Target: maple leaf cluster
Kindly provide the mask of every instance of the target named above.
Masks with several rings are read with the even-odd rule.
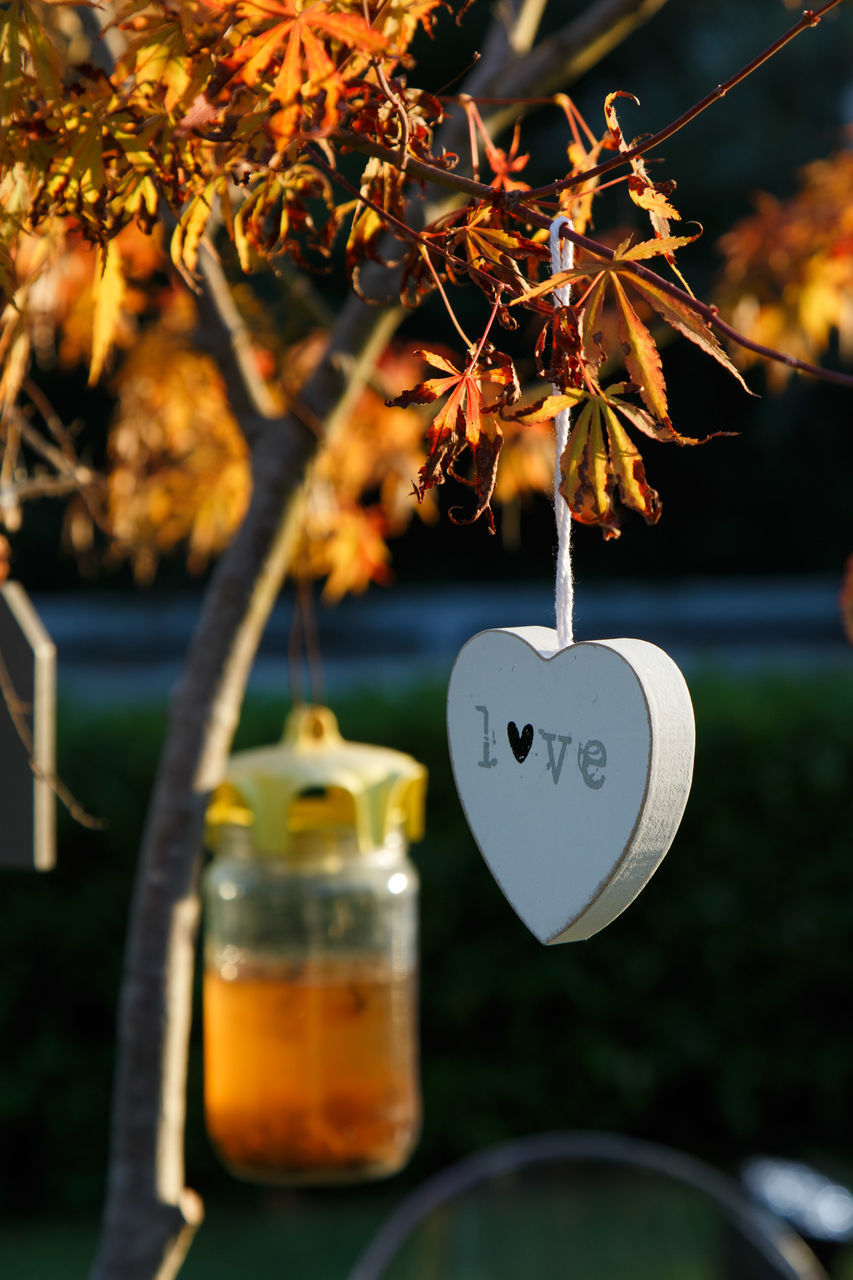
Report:
[[[106,565],[129,562],[138,583],[150,583],[163,556],[185,545],[189,571],[198,573],[230,542],[245,512],[252,490],[251,455],[229,406],[226,386],[213,356],[196,344],[198,317],[193,294],[178,285],[161,289],[154,318],[134,324],[131,310],[144,308],[144,296],[125,297],[126,310],[114,342],[125,351],[112,382],[116,402],[107,441],[107,465],[93,504],[93,493],[74,496],[66,509],[65,539],[87,566],[99,529],[109,537]],[[435,502],[417,506],[410,500],[412,481],[422,455],[422,424],[413,415],[386,406],[386,399],[423,366],[418,356],[404,345],[388,348],[369,383],[354,400],[345,431],[327,440],[316,459],[294,562],[298,576],[326,579],[325,594],[330,601],[390,579],[388,539],[402,533],[415,513],[428,523],[438,517]],[[239,298],[252,331],[252,349],[259,368],[276,388],[277,408],[282,412],[297,404],[301,389],[324,356],[327,334],[320,328],[295,341],[287,341],[250,294]],[[51,314],[62,319],[49,337],[66,364],[92,360],[92,287],[98,276],[97,254],[81,244],[72,258],[74,286]],[[138,269],[165,268],[166,255],[130,227],[118,239],[127,262],[140,250]]]
[[[432,500],[418,506],[411,501],[412,479],[422,457],[423,425],[416,416],[385,404],[394,391],[423,368],[419,353],[406,344],[394,344],[381,357],[370,383],[362,389],[348,415],[346,429],[327,438],[313,467],[312,482],[308,490],[294,562],[297,576],[325,579],[324,596],[334,602],[346,593],[363,591],[371,582],[387,583],[392,580],[388,539],[402,534],[416,512],[426,524],[438,519],[437,504]],[[322,359],[325,344],[321,333],[310,340],[310,365]]]
[[[549,485],[546,422],[567,408],[575,421],[563,456],[561,489],[575,519],[615,537],[627,508],[654,524],[662,506],[647,478],[638,440],[696,445],[672,423],[660,351],[661,333],[676,331],[740,378],[713,331],[714,312],[693,300],[675,258],[696,236],[674,234],[673,183],[652,180],[639,147],[625,138],[616,109],[622,92],[608,94],[598,134],[563,93],[549,100],[565,131],[565,173],[543,189],[528,186],[525,138],[518,122],[505,150],[493,138],[486,103],[414,85],[413,38],[466,13],[470,0],[116,0],[105,18],[69,3],[14,0],[0,8],[0,392],[4,476],[24,477],[16,491],[78,492],[69,509],[69,540],[81,550],[101,527],[112,541],[112,558],[130,557],[139,578],[150,577],[159,555],[183,542],[196,569],[229,541],[251,497],[250,452],[215,360],[204,344],[194,299],[208,262],[222,262],[229,278],[259,274],[284,282],[284,329],[264,320],[254,294],[233,290],[267,403],[279,414],[298,405],[299,389],[326,349],[316,327],[323,300],[292,284],[294,271],[344,269],[353,289],[369,298],[393,285],[406,308],[439,297],[463,350],[431,343],[386,358],[343,431],[325,443],[308,498],[298,572],[325,576],[331,596],[389,576],[387,541],[412,516],[411,492],[432,519],[437,486],[458,482],[469,497],[449,512],[457,524],[493,518],[493,501]],[[82,364],[116,399],[105,477],[93,477],[38,387],[56,361]],[[797,304],[774,298],[768,283],[756,285],[757,306],[771,327],[789,304],[802,308],[814,343],[837,318],[826,298],[825,279],[841,270],[843,234],[827,234],[818,279],[805,272]],[[612,185],[634,218],[648,220],[651,236],[631,235],[613,248],[586,238],[595,227],[600,197]],[[580,252],[572,268],[553,273],[546,238],[553,215],[563,215]],[[749,275],[763,227],[732,240],[732,263]],[[776,217],[773,235],[793,256],[797,219],[765,207],[759,217]],[[468,154],[449,152],[442,141],[448,116],[464,120]],[[475,290],[481,318],[459,320],[452,297]],[[112,67],[96,56],[107,37],[117,49]],[[435,187],[453,192],[443,205],[429,201]],[[14,500],[3,509],[8,528],[18,519]],[[536,377],[551,383],[550,394],[536,398]]]
[[[803,171],[798,192],[786,201],[764,194],[758,196],[756,212],[736,225],[720,242],[726,265],[719,290],[720,305],[735,325],[757,343],[813,363],[818,362],[836,334],[843,359],[853,359],[853,151],[848,150],[808,165]],[[784,364],[768,365],[767,376],[774,389],[782,388],[791,372]],[[738,357],[742,368],[755,363],[759,356],[746,349]]]

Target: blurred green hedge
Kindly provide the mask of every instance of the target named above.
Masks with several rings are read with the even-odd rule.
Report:
[[[483,1144],[551,1127],[619,1130],[661,1141],[726,1164],[759,1150],[844,1164],[853,1146],[853,1046],[847,1023],[853,1000],[853,963],[848,953],[853,898],[853,672],[727,677],[708,673],[692,677],[698,736],[695,784],[676,843],[648,889],[613,925],[588,943],[545,949],[527,935],[486,872],[461,816],[450,776],[444,733],[444,691],[428,687],[386,696],[347,697],[336,703],[343,732],[351,738],[381,742],[413,753],[431,768],[427,840],[414,851],[423,880],[422,1006],[425,1131],[407,1182]],[[102,1190],[113,1057],[114,1016],[124,925],[146,797],[165,721],[162,709],[108,711],[65,707],[61,720],[60,773],[82,803],[108,821],[96,834],[61,819],[59,868],[46,876],[2,871],[0,958],[0,1215],[50,1205],[59,1210],[94,1210]],[[195,1028],[190,1078],[188,1157],[190,1183],[209,1195],[226,1187],[202,1133],[200,1039]],[[285,706],[252,699],[245,709],[238,746],[277,738]]]

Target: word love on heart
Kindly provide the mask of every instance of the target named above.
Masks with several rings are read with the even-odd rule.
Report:
[[[555,631],[540,626],[486,631],[470,639],[456,659],[448,692],[448,736],[455,782],[470,828],[493,875],[518,915],[542,943],[554,943],[587,938],[612,921],[645,886],[672,843],[686,804],[692,778],[695,734],[692,707],[686,684],[676,664],[659,648],[642,640],[624,639],[578,643],[560,649]]]
[[[607,762],[606,746],[599,740],[593,739],[585,743],[581,742],[577,749],[577,765],[584,783],[596,791],[604,785],[605,777],[602,771]],[[555,785],[559,783],[567,750],[573,741],[572,736],[544,730],[540,728],[538,732],[547,752],[547,768]],[[518,764],[523,764],[529,756],[534,743],[534,726],[528,722],[520,732],[514,721],[509,721],[506,726],[507,738],[512,755]],[[483,715],[483,742],[482,757],[478,762],[480,767],[490,768],[499,765],[499,756],[492,754],[492,748],[497,745],[494,731],[489,732],[489,709],[479,704],[475,709]]]

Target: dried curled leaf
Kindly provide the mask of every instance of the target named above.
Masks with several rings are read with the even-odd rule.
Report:
[[[617,493],[623,504],[639,512],[649,524],[657,523],[661,510],[659,496],[647,483],[642,458],[620,425],[612,406],[604,397],[592,396],[583,398],[581,410],[571,430],[561,462],[561,491],[575,519],[581,523],[600,526],[605,538],[619,537],[619,513],[614,501]]]
[[[657,184],[651,180],[642,157],[637,157],[630,160],[632,172],[628,180],[629,196],[637,206],[648,213],[656,238],[670,238],[669,220],[680,221],[680,215],[671,203],[669,198],[676,185],[672,182]],[[629,151],[630,145],[625,140],[617,118],[614,103],[617,98],[627,98],[639,106],[639,100],[633,95],[620,90],[608,95],[605,101],[604,113],[610,134],[611,146],[621,151]],[[671,250],[666,250],[667,259],[672,262]]]
[[[616,383],[597,393],[586,389],[570,389],[546,397],[510,415],[515,422],[537,426],[544,420],[553,420],[560,411],[567,409],[573,412],[574,420],[563,457],[561,490],[575,518],[581,523],[600,526],[606,539],[620,536],[620,510],[616,498],[625,506],[638,512],[651,525],[660,518],[661,506],[658,494],[647,482],[642,457],[628,435],[620,418],[645,435],[660,442],[670,442],[685,446],[701,444],[706,440],[681,435],[668,422],[660,423],[652,414],[624,397],[633,389],[632,384]]]
[[[392,405],[429,404],[446,395],[444,404],[435,415],[428,432],[429,451],[427,461],[420,470],[417,491],[419,499],[432,487],[451,477],[474,489],[477,501],[474,513],[469,518],[461,518],[453,511],[450,516],[454,523],[471,523],[486,513],[492,532],[494,527],[491,505],[502,438],[501,428],[495,414],[518,399],[520,389],[514,365],[509,356],[489,348],[472,356],[464,369],[460,370],[440,352],[424,349],[416,352],[430,364],[444,373],[443,377],[426,379],[413,388],[387,402]],[[470,453],[473,465],[473,477],[469,478],[459,473],[458,464],[466,450]],[[494,387],[498,395],[487,400],[484,386]]]
[[[296,266],[311,270],[322,269],[327,263],[331,245],[339,223],[329,182],[313,165],[295,164],[282,172],[269,172],[253,184],[233,219],[233,238],[243,272],[248,273],[262,263],[284,252]],[[315,216],[318,209],[325,209],[326,221],[318,225]]]
[[[379,209],[401,219],[405,218],[404,199],[404,177],[396,166],[371,158],[364,167],[360,190],[361,198],[356,206],[346,246],[346,268],[355,289],[360,292],[359,281],[359,270],[363,260],[383,261],[378,249],[387,225]]]

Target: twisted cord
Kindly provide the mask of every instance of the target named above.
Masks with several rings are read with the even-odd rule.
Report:
[[[574,593],[571,558],[571,531],[572,521],[569,507],[560,490],[562,475],[562,459],[568,440],[570,429],[570,410],[566,408],[558,413],[555,420],[556,441],[554,479],[554,506],[558,540],[556,569],[555,610],[557,636],[560,649],[573,644],[573,598]],[[575,246],[570,240],[560,238],[560,228],[564,223],[571,228],[573,224],[566,216],[560,215],[551,223],[550,234],[551,264],[553,274],[573,267]],[[554,308],[570,304],[571,286],[567,284],[553,290]],[[554,386],[555,393],[559,394],[560,388]]]

